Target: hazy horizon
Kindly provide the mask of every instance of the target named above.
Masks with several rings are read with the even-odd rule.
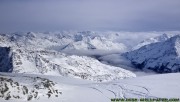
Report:
[[[84,30],[107,31],[126,31],[135,32],[158,31],[180,31],[180,0],[158,0],[154,1],[150,0],[107,0],[90,0],[92,1],[84,0],[12,0],[1,0],[0,3],[0,32],[4,32],[27,31],[49,31],[72,30]]]

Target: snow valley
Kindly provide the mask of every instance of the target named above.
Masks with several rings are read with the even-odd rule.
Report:
[[[180,32],[176,31],[168,32],[105,32],[83,31],[80,32],[76,31],[63,31],[59,32],[26,32],[4,33],[0,34],[0,102],[13,101],[23,102],[26,101],[39,102],[43,101],[64,102],[110,102],[112,98],[169,98],[180,98],[179,92],[180,90],[180,63],[179,65],[180,57],[179,58],[180,51]]]

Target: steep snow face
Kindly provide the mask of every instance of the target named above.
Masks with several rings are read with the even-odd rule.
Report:
[[[52,62],[62,66],[62,67],[66,68],[72,72],[71,74],[74,76],[84,79],[86,79],[100,82],[103,81],[107,81],[121,79],[133,77],[135,77],[135,73],[134,75],[132,72],[125,70],[121,68],[111,66],[100,63],[98,60],[91,58],[83,56],[78,56],[72,55],[74,56],[69,56],[66,58],[54,58],[53,56]]]
[[[159,42],[155,43],[144,46],[136,50],[129,52],[124,55],[126,55],[128,59],[130,59],[133,64],[138,68],[151,69],[157,72],[163,73],[166,72],[179,72],[180,70],[180,35],[176,35],[176,36],[170,38],[165,41],[161,42]]]

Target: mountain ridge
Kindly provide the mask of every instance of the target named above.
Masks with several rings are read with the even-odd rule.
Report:
[[[180,52],[180,35],[176,35],[164,41],[154,43],[147,45],[144,46],[136,50],[128,52],[129,53],[124,54],[130,61],[131,59],[132,64],[136,66],[137,68],[144,69],[150,69],[160,73],[179,72],[180,70],[180,63],[177,61],[180,61],[180,56],[179,58]]]

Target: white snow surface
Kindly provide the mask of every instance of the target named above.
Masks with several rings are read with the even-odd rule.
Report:
[[[99,101],[106,102],[110,102],[111,97],[112,98],[163,98],[180,98],[179,92],[180,88],[179,82],[180,74],[178,73],[174,73],[170,74],[152,75],[149,76],[141,77],[140,77],[109,82],[101,83],[94,82],[75,79],[65,77],[51,76],[38,76],[39,77],[43,78],[47,78],[57,85],[52,88],[55,88],[59,90],[63,94],[58,95],[58,97],[53,96],[49,98],[47,96],[43,96],[43,95],[39,98],[34,98],[29,102],[44,102],[48,101],[59,102],[84,102],[82,101],[91,102],[101,102]],[[31,86],[24,83],[28,83],[32,81],[30,80],[25,81],[27,77],[27,76],[32,77],[37,77],[36,75],[18,74],[2,73],[1,72],[0,77],[12,78],[14,81],[18,82],[22,85],[27,85],[27,88],[30,88]],[[12,102],[16,101],[21,102],[27,101],[23,99],[11,99],[7,101]],[[0,98],[0,102],[8,102],[1,98]],[[46,91],[42,91],[44,92],[38,92],[42,94],[47,92]],[[12,88],[12,90],[16,91],[17,89],[16,88]],[[9,94],[13,94],[12,92]]]

